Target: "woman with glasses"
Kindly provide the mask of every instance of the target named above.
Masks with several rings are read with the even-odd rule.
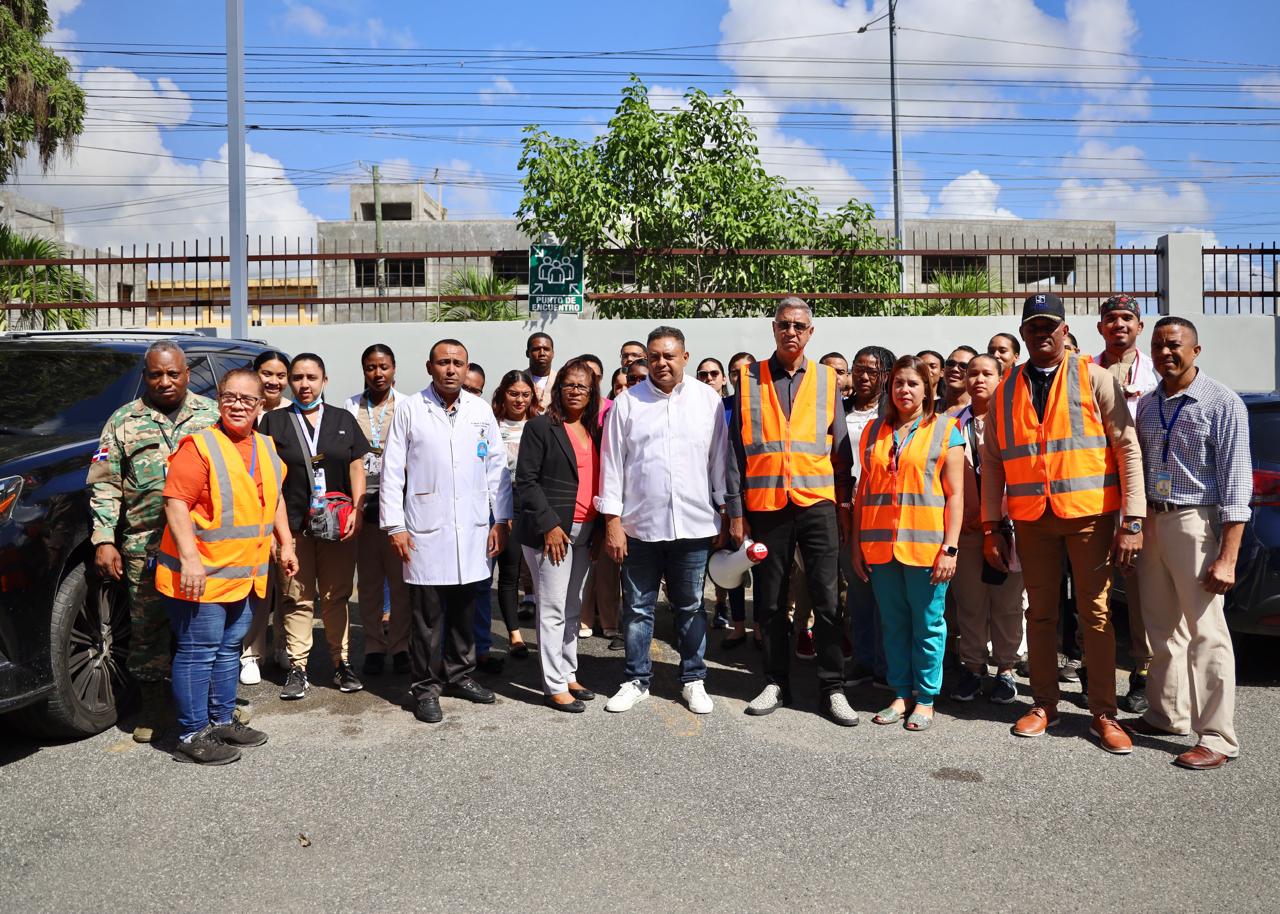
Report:
[[[523,370],[511,370],[502,377],[492,399],[492,409],[498,421],[500,435],[506,451],[508,468],[514,478],[517,466],[519,449],[528,420],[539,414],[541,410],[534,392],[534,383],[528,372]],[[513,536],[509,536],[506,549],[497,557],[499,609],[508,630],[509,654],[513,659],[523,659],[529,656],[529,649],[522,636],[518,616],[518,592],[523,558],[520,546]]]
[[[944,362],[943,385],[943,410],[947,416],[955,417],[969,404],[970,396],[967,384],[967,374],[970,360],[978,354],[975,348],[963,345],[956,348]]]
[[[357,540],[362,524],[365,493],[364,458],[370,447],[354,416],[345,409],[327,409],[322,397],[328,380],[322,358],[314,353],[301,353],[290,362],[289,377],[294,404],[291,408],[266,414],[261,430],[272,439],[287,471],[283,491],[289,529],[295,539],[299,570],[284,589],[285,638],[290,667],[280,698],[287,700],[303,699],[309,687],[306,669],[312,646],[312,632],[317,603],[324,623],[324,631],[335,670],[333,680],[340,691],[351,692],[364,688],[349,662],[348,603],[353,587]],[[339,530],[328,529],[327,495],[345,495],[353,505]]]
[[[946,630],[944,612],[946,589],[955,572],[963,510],[963,438],[952,418],[935,414],[928,370],[920,358],[905,356],[897,361],[889,377],[890,398],[883,415],[865,429],[859,445],[862,457],[851,552],[854,574],[873,586],[881,615],[889,680],[896,697],[872,719],[876,724],[893,724],[905,718],[905,729],[922,732],[933,724],[934,702],[941,689]]]
[[[397,406],[405,396],[395,389],[396,362],[394,352],[384,344],[373,344],[365,349],[360,360],[364,381],[364,391],[347,399],[344,406],[356,420],[370,447],[363,459],[366,484],[363,519],[357,541],[357,597],[364,635],[364,657],[362,672],[367,675],[381,675],[385,672],[387,654],[391,655],[394,674],[408,674],[410,665],[409,650],[410,609],[403,579],[403,565],[390,541],[389,535],[380,528],[378,497],[383,449]],[[384,610],[389,598],[390,611],[384,632]]]
[[[712,628],[717,629],[728,629],[735,620],[745,625],[745,585],[728,591],[716,585]],[[732,397],[728,396],[728,377],[721,362],[712,356],[697,363],[696,378],[711,387],[722,399],[726,424],[730,419],[732,407]],[[734,648],[745,641],[745,628],[740,636],[731,635],[726,637],[722,643],[722,647]]]
[[[558,711],[579,713],[585,710],[584,702],[596,696],[577,681],[577,639],[584,588],[596,526],[594,499],[599,490],[599,395],[595,377],[586,362],[575,358],[560,369],[553,383],[546,414],[529,420],[522,435],[515,476],[516,518],[513,530],[535,579],[538,641],[546,704]]]
[[[254,425],[264,398],[263,384],[251,368],[229,370],[219,385],[219,423],[183,439],[169,464],[163,493],[166,523],[157,558],[156,588],[165,598],[176,645],[172,666],[172,685],[180,732],[174,758],[201,764],[226,764],[240,758],[240,747],[262,746],[268,736],[234,719],[240,650],[256,604],[267,597],[272,538],[279,546],[279,569],[286,577],[295,574],[298,564],[281,494],[284,468],[270,439],[255,432]]]

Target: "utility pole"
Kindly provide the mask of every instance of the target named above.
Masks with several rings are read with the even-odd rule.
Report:
[[[247,338],[249,331],[249,316],[247,298],[247,236],[246,213],[244,64],[244,23],[243,0],[225,0],[228,138],[228,190],[230,249],[229,253],[230,273],[230,331],[233,338]]]
[[[382,222],[382,211],[380,185],[380,172],[378,164],[373,164],[371,168],[375,221],[375,253],[381,255],[384,251],[383,245]],[[380,255],[376,262],[376,294],[380,297],[386,296],[385,271],[384,260]],[[387,319],[387,310],[385,302],[380,302],[378,308],[379,322],[385,323]]]
[[[889,0],[888,14],[889,26],[889,51],[891,106],[891,124],[893,167],[894,226],[895,236],[895,246],[901,251],[904,243],[901,186],[902,165],[898,121],[898,107],[896,73],[896,29],[895,10],[897,0]],[[898,256],[900,291],[906,292],[905,264],[903,258]]]

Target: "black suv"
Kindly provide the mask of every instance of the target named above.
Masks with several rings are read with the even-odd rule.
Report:
[[[0,333],[0,712],[9,712],[23,727],[52,736],[81,738],[111,727],[130,684],[126,669],[130,624],[127,596],[121,583],[100,580],[94,568],[86,475],[104,423],[118,407],[141,395],[144,350],[157,339],[171,339],[185,350],[190,367],[190,391],[215,397],[217,379],[230,368],[249,366],[266,344],[216,338],[199,334],[124,330],[112,332]]]

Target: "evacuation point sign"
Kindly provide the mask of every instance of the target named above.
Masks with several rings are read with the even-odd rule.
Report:
[[[530,247],[528,300],[530,312],[581,313],[583,302],[583,252],[558,245],[534,245]]]

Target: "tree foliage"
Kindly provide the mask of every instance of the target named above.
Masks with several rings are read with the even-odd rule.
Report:
[[[895,291],[898,273],[895,260],[875,257],[731,256],[681,256],[646,253],[674,249],[825,249],[882,248],[890,245],[872,229],[873,209],[853,198],[833,212],[822,212],[816,195],[767,172],[761,163],[755,133],[742,111],[742,101],[729,92],[714,98],[697,89],[688,91],[680,108],[670,111],[654,110],[645,84],[633,75],[604,134],[589,142],[553,136],[534,125],[526,128],[522,146],[523,196],[516,214],[522,229],[534,237],[552,232],[560,243],[595,251],[603,248],[645,252],[588,255],[586,270],[587,289],[594,292],[788,292]],[[773,312],[773,301],[731,299],[679,299],[658,301],[626,299],[599,301],[598,312],[605,317],[749,316]],[[861,309],[849,301],[815,300],[814,307],[821,314],[878,312],[879,303]]]
[[[451,276],[442,288],[442,294],[448,296],[477,296],[492,299],[513,294],[517,285],[515,281],[480,272],[474,269],[467,269]],[[502,300],[481,300],[473,301],[443,303],[438,320],[445,321],[480,321],[519,320],[519,314],[515,302]]]
[[[85,329],[89,323],[88,311],[80,308],[20,309],[4,307],[35,303],[65,303],[93,300],[93,292],[84,274],[66,266],[54,264],[39,266],[0,266],[0,329],[5,329],[10,310],[18,310],[18,315],[13,322],[13,329]],[[62,258],[66,254],[56,242],[40,237],[22,235],[0,224],[0,260],[45,260]]]
[[[70,77],[70,63],[40,42],[53,26],[44,0],[0,0],[0,182],[7,180],[18,161],[27,156],[29,144],[33,144],[42,168],[47,169],[59,149],[68,149],[82,131],[85,108],[84,92]]]

